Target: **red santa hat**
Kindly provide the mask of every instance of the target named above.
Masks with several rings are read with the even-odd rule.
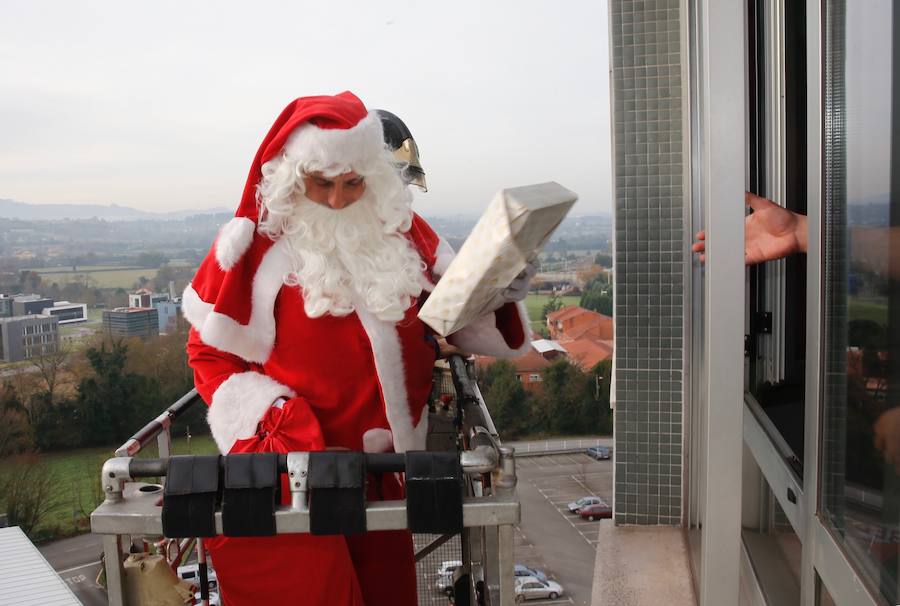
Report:
[[[318,171],[333,175],[366,167],[386,153],[381,120],[375,112],[369,112],[360,99],[349,91],[333,96],[299,97],[284,109],[270,129],[254,158],[236,214],[220,231],[210,255],[204,260],[184,294],[183,311],[204,342],[253,362],[265,362],[274,343],[275,329],[272,311],[275,298],[285,275],[291,268],[283,254],[272,254],[275,243],[257,231],[259,212],[256,193],[265,164],[281,155],[300,162],[305,170]]]
[[[279,115],[260,146],[251,166],[240,203],[234,218],[222,228],[216,242],[215,251],[216,259],[223,270],[230,270],[244,254],[252,242],[259,218],[256,191],[262,176],[262,165],[281,154],[302,162],[306,169],[334,175],[364,166],[385,150],[381,120],[375,112],[369,112],[359,98],[348,90],[337,95],[302,97],[291,102]]]

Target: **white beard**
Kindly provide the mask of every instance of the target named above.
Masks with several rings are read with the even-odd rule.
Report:
[[[285,277],[285,284],[298,286],[302,289],[305,313],[313,319],[324,315],[345,316],[361,307],[382,320],[396,322],[403,319],[405,312],[421,293],[424,282],[424,263],[407,238],[398,231],[385,226],[377,211],[375,197],[368,192],[360,200],[341,210],[335,210],[298,195],[290,229],[281,236],[287,239],[292,259],[293,271]]]

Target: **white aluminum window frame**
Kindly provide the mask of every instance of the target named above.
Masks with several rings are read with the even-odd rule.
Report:
[[[877,606],[881,603],[866,587],[861,576],[831,531],[819,516],[821,448],[822,368],[824,357],[822,337],[823,319],[822,231],[824,128],[823,94],[824,20],[822,0],[806,0],[807,78],[807,161],[808,227],[806,365],[804,451],[803,482],[800,486],[785,462],[775,434],[751,402],[746,405],[744,415],[744,441],[803,545],[800,576],[802,606],[816,606],[819,602],[818,583],[822,583],[836,603],[858,606]],[[769,164],[770,186],[774,185],[773,196],[784,189],[783,153],[768,154],[775,161]],[[784,150],[783,98],[778,94],[777,114],[772,118],[770,134],[775,135],[776,150]],[[783,47],[783,24],[779,23],[774,31],[778,34],[777,49],[767,44],[767,55],[772,52],[779,65],[777,82],[783,83],[783,54],[778,49]],[[783,344],[782,327],[773,330],[773,345]],[[783,360],[776,357],[776,367],[770,370],[776,378],[783,372]],[[783,290],[773,294],[772,303],[783,309]],[[781,0],[774,0],[768,5],[780,9]],[[783,269],[776,269],[774,273],[783,279]],[[794,494],[796,503],[788,499],[788,490]],[[780,283],[778,277],[767,284]]]
[[[686,401],[691,402],[688,458],[688,527],[702,527],[700,534],[699,568],[696,580],[700,606],[736,604],[740,590],[741,543],[740,538],[742,441],[733,439],[742,434],[742,401],[744,369],[744,306],[743,205],[745,154],[743,137],[735,136],[734,125],[744,123],[745,80],[744,75],[745,49],[739,41],[744,39],[745,23],[743,3],[714,0],[691,0],[685,15],[689,13],[691,110],[691,172],[690,211],[692,232],[701,227],[706,230],[706,263],[702,268],[693,263],[691,281],[693,293],[690,307],[696,310],[685,325],[692,342],[689,360],[702,363],[702,369],[686,371]]]

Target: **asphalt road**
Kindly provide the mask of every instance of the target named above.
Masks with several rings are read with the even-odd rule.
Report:
[[[86,606],[107,606],[108,602],[105,590],[98,586],[95,581],[100,568],[99,557],[102,551],[102,540],[98,535],[87,534],[59,541],[40,547],[40,551],[50,564],[68,584],[79,600]]]

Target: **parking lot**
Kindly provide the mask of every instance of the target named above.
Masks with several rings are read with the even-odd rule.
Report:
[[[608,520],[590,522],[568,512],[567,504],[581,497],[595,495],[610,503],[612,488],[612,464],[609,460],[597,461],[584,454],[576,453],[517,458],[518,492],[522,505],[522,520],[515,533],[515,562],[544,572],[548,578],[562,584],[565,593],[555,600],[543,599],[528,600],[527,604],[539,605],[558,604],[589,605],[593,578],[595,554],[599,524],[612,523]],[[459,559],[459,541],[439,547],[420,568],[420,605],[445,606],[448,600],[434,584],[441,562]],[[417,549],[435,537],[417,536]]]
[[[588,521],[568,512],[567,504],[584,496],[598,496],[611,504],[612,488],[612,463],[608,460],[597,461],[581,453],[571,453],[517,458],[518,491],[522,504],[522,521],[518,529],[516,540],[516,562],[543,570],[548,577],[561,583],[566,593],[557,600],[533,600],[529,604],[570,603],[586,606],[590,604],[598,530],[600,524],[610,524],[612,520]]]
[[[611,505],[611,464],[607,461],[596,461],[582,454],[568,454],[520,459],[517,464],[521,476],[531,469],[546,470],[575,466],[571,473],[528,479],[547,501],[581,536],[590,547],[595,548],[597,541],[598,520],[591,522],[569,512],[568,504],[584,496],[598,496]]]

